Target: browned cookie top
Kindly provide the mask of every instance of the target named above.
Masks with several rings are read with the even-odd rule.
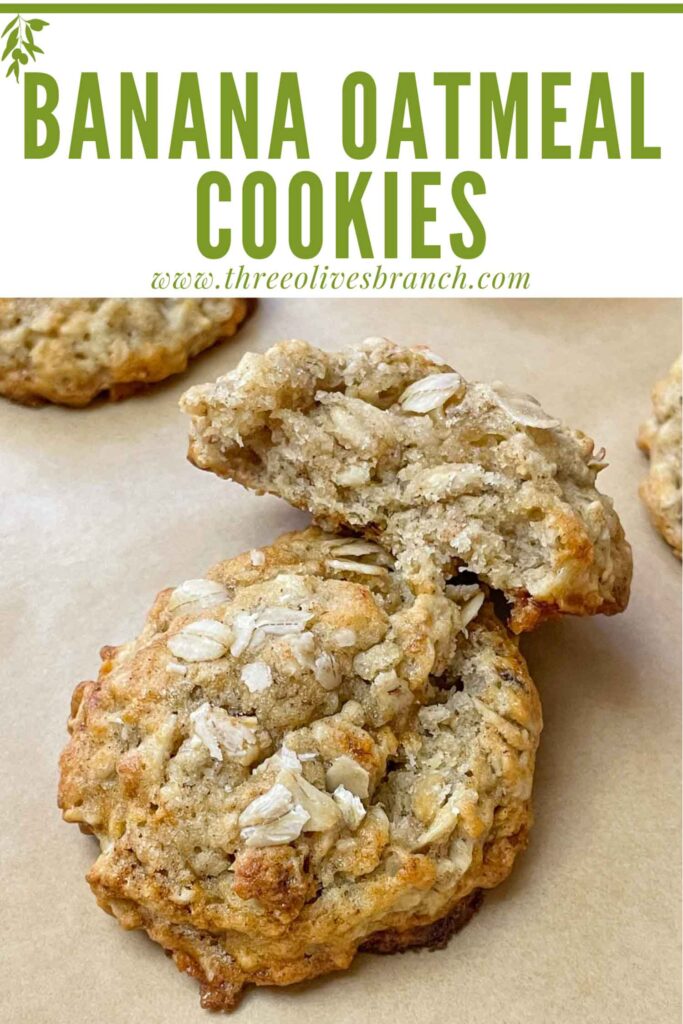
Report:
[[[457,911],[473,890],[494,885],[507,875],[528,831],[534,761],[541,725],[539,700],[518,648],[475,583],[415,597],[390,555],[373,543],[308,530],[215,566],[204,577],[160,593],[137,640],[103,650],[99,679],[79,685],[74,695],[69,743],[61,759],[60,801],[64,816],[97,836],[101,851],[88,876],[99,902],[129,927],[142,927],[173,954],[178,965],[201,979],[206,1005],[229,1007],[244,984],[286,984],[349,965],[359,946],[378,932],[405,938],[431,934],[426,926]]]
[[[189,359],[220,339],[232,336],[247,313],[247,301],[242,299],[110,299],[0,299],[0,394],[31,405],[46,401],[73,406],[85,406],[103,391],[113,398],[123,397],[139,387],[185,370]]]

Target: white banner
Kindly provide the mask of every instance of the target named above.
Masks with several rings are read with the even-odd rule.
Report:
[[[682,171],[680,16],[663,14],[159,14],[22,14],[23,44],[32,18],[47,21],[30,34],[41,51],[5,59],[0,87],[2,286],[5,295],[148,295],[195,289],[263,295],[666,296],[681,294]],[[230,88],[245,106],[249,72],[256,74],[243,137],[234,123],[232,158],[225,158]],[[345,151],[342,112],[345,80],[358,71],[356,117],[353,155]],[[122,87],[129,105],[137,94],[146,135],[122,111]],[[515,96],[505,159],[500,139]],[[99,125],[99,142],[87,141],[93,124]],[[158,87],[158,118],[148,101]],[[26,145],[46,154],[27,158]],[[0,15],[0,29],[13,18]]]

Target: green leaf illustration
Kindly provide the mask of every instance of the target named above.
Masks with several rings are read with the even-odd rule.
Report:
[[[0,37],[1,39],[5,36],[19,20],[19,15],[17,15],[6,25]]]
[[[36,54],[44,54],[43,50],[34,42],[34,33],[41,31],[50,24],[42,19],[34,18],[27,20],[18,13],[3,29],[0,39],[7,37],[4,50],[0,58],[0,62],[4,62],[11,55],[11,62],[6,73],[6,77],[14,76],[18,83],[20,75],[20,68],[26,66],[31,61],[36,62]]]
[[[7,41],[7,43],[1,59],[4,61],[11,51],[12,52],[14,50],[18,41],[19,35],[18,29],[15,28],[11,33]]]

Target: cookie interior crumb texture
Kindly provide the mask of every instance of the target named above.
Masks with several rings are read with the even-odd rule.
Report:
[[[96,836],[101,850],[87,877],[99,903],[126,928],[144,928],[201,986],[203,1006],[230,1010],[245,985],[285,985],[348,966],[360,947],[387,953],[417,945],[439,946],[477,910],[481,891],[504,880],[527,840],[534,761],[541,727],[540,703],[515,640],[496,617],[479,584],[459,584],[431,593],[414,594],[392,556],[373,542],[309,529],[215,566],[204,576],[159,593],[139,638],[118,647],[104,647],[99,679],[82,683],[74,691],[69,742],[62,756],[59,800],[64,818]]]
[[[443,579],[465,569],[505,595],[511,607],[511,626],[515,633],[531,629],[542,619],[562,613],[581,615],[622,612],[628,601],[632,567],[630,550],[611,500],[596,489],[596,477],[604,465],[604,452],[595,452],[592,440],[580,431],[565,428],[532,398],[500,384],[470,383],[427,349],[401,347],[374,337],[356,348],[330,354],[301,341],[281,342],[262,355],[247,354],[236,369],[214,383],[190,388],[180,405],[192,418],[189,457],[199,467],[235,480],[257,492],[271,492],[312,513],[317,522],[329,529],[348,527],[382,543],[393,553],[410,584],[425,593],[443,585]]]
[[[85,406],[103,391],[112,399],[123,398],[144,386],[185,370],[190,359],[219,340],[233,335],[248,313],[248,301],[243,299],[102,299],[33,299],[0,299],[0,394],[26,404],[37,404],[46,401],[72,406]]]
[[[648,509],[654,525],[680,560],[681,554],[681,423],[682,388],[681,383],[681,357],[672,366],[667,377],[657,383],[652,392],[653,411],[651,417],[642,425],[638,438],[639,447],[650,457],[650,467],[648,475],[640,487],[640,494]]]

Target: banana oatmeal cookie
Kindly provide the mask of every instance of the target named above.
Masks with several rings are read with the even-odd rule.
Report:
[[[481,891],[503,881],[527,839],[534,760],[541,726],[540,703],[523,659],[478,584],[450,586],[440,593],[413,595],[387,552],[367,540],[330,535],[312,528],[215,566],[206,576],[160,593],[137,640],[103,650],[99,679],[80,684],[73,695],[69,743],[62,756],[59,800],[65,819],[96,835],[101,850],[87,877],[100,905],[128,928],[142,928],[172,955],[178,967],[200,980],[204,1007],[231,1010],[245,985],[285,985],[348,966],[360,948],[389,952],[415,945],[440,945],[476,911]]]
[[[385,339],[375,338],[339,353],[323,352],[302,341],[285,341],[261,355],[246,354],[236,369],[211,384],[193,387],[182,397],[181,406],[192,418],[189,457],[199,467],[230,478],[260,493],[273,492],[297,507],[310,510],[318,523],[334,530],[343,525],[381,542],[395,555],[405,575],[418,590],[438,589],[458,569],[470,570],[491,587],[503,592],[512,607],[511,627],[516,633],[533,628],[541,619],[560,613],[583,615],[621,612],[628,602],[632,556],[611,500],[595,488],[604,453],[595,453],[592,440],[545,413],[536,400],[500,384],[469,383],[428,350],[400,348]]]
[[[638,438],[639,447],[650,457],[650,470],[646,479],[641,483],[640,494],[648,508],[653,524],[671,547],[680,560],[681,556],[681,417],[682,390],[681,383],[681,357],[672,366],[667,377],[657,383],[652,392],[653,414],[641,428]]]
[[[85,406],[103,391],[113,399],[125,397],[141,387],[185,370],[189,359],[221,339],[232,336],[249,310],[245,299],[60,299],[21,299],[0,299],[0,394],[26,404],[39,404],[46,401],[72,406]]]

